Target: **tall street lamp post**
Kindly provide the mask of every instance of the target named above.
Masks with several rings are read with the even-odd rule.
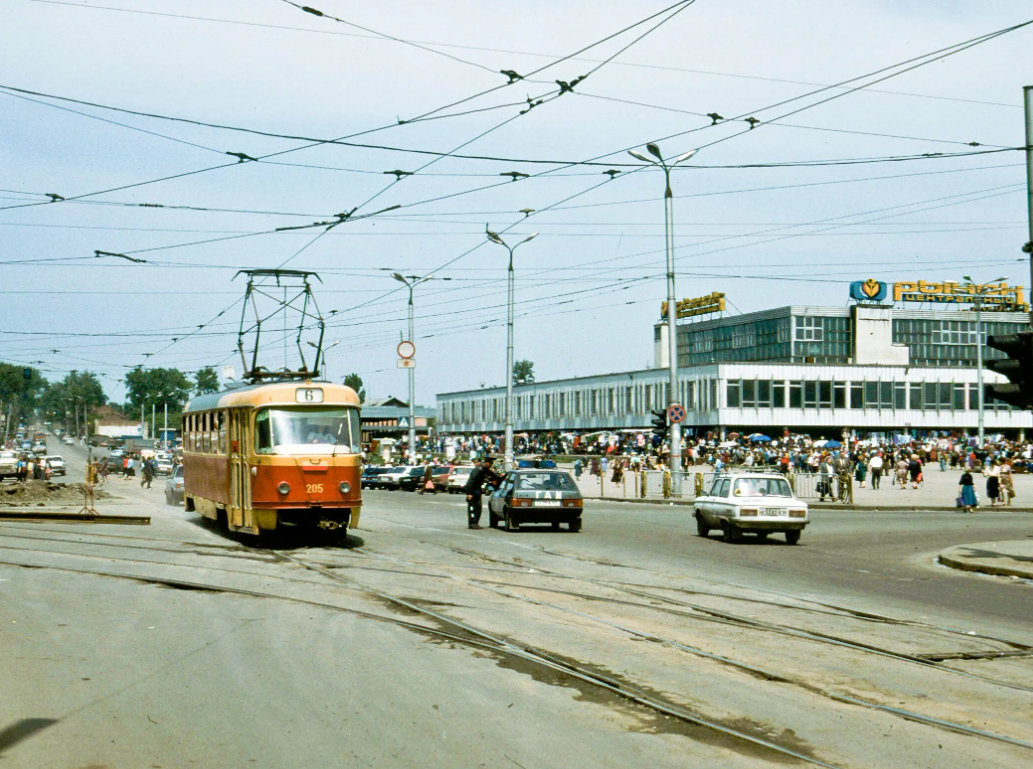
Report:
[[[994,289],[986,287],[992,284],[998,284],[1006,281],[1008,277],[1000,277],[985,285],[976,284],[970,276],[962,276],[966,282],[964,286],[967,291],[975,296],[977,365],[977,403],[978,445],[981,450],[984,445],[985,440],[984,417],[984,393],[982,373],[983,365],[983,336],[981,320],[982,295]]]
[[[396,272],[391,275],[396,280],[405,284],[409,291],[408,308],[408,341],[414,345],[414,310],[413,291],[416,286],[435,278],[431,276],[405,276]],[[416,435],[414,405],[415,391],[415,369],[411,364],[408,370],[409,400],[409,420],[408,441],[410,462],[415,464],[416,448]],[[436,278],[442,280],[450,280],[450,278]]]
[[[489,240],[506,248],[509,253],[508,271],[507,330],[507,360],[506,383],[505,418],[504,468],[509,471],[514,466],[513,432],[513,389],[514,347],[514,277],[513,254],[516,248],[536,237],[539,233],[533,233],[511,247],[503,241],[499,234],[492,231],[486,227],[486,233]]]
[[[653,157],[648,157],[636,151],[628,152],[637,159],[663,169],[665,180],[665,235],[667,278],[667,310],[669,369],[669,389],[668,406],[678,403],[678,357],[676,323],[677,315],[675,284],[675,272],[673,246],[673,197],[670,180],[670,174],[674,167],[695,155],[698,150],[691,150],[679,156],[669,163],[664,160],[657,145],[648,142],[646,149]],[[671,423],[670,428],[670,467],[674,494],[679,496],[681,481],[681,423]]]

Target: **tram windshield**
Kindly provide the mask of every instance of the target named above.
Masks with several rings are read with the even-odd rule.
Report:
[[[282,407],[261,409],[256,416],[256,451],[261,454],[301,454],[361,453],[361,437],[359,413],[355,408],[331,407],[319,409]]]

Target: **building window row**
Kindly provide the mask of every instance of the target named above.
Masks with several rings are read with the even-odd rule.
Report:
[[[954,411],[975,410],[978,406],[978,390],[975,384],[944,382],[909,383],[886,381],[772,380],[727,380],[726,387],[727,408],[784,408],[825,409],[862,409]],[[989,400],[984,404],[985,410],[1010,411],[1013,407],[997,401]]]

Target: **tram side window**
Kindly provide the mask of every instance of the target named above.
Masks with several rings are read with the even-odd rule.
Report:
[[[202,442],[201,451],[206,454],[210,453],[211,449],[210,418],[210,413],[206,413],[201,416],[201,434]]]
[[[226,412],[217,412],[218,430],[218,453],[225,455],[227,452],[227,416]]]

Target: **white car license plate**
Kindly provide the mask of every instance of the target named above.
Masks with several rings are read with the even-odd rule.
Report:
[[[761,508],[761,514],[763,515],[777,517],[788,517],[788,510],[784,508]]]
[[[562,506],[562,501],[558,500],[536,500],[534,504],[537,507],[558,507]]]

